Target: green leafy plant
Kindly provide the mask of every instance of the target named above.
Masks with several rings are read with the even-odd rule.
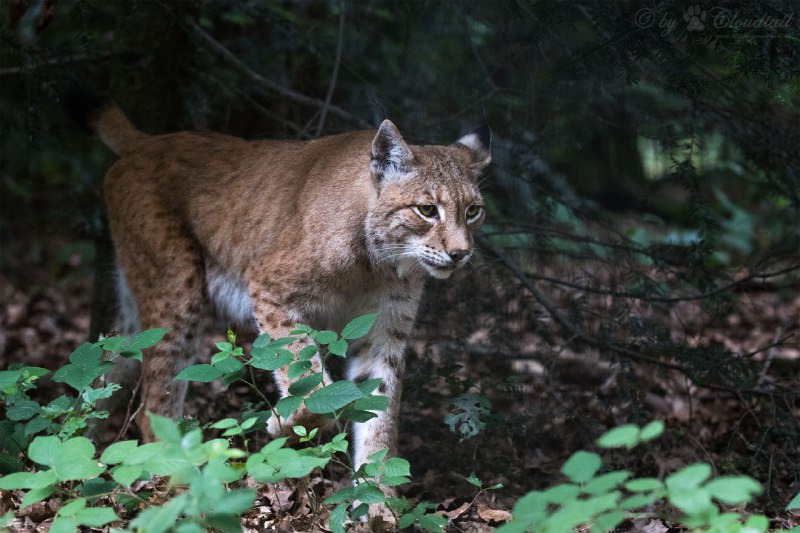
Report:
[[[166,330],[148,330],[132,338],[111,337],[83,345],[70,355],[70,362],[53,376],[78,391],[78,397],[63,396],[43,407],[29,397],[37,379],[49,372],[42,368],[21,366],[0,373],[0,390],[10,419],[2,421],[5,475],[0,481],[0,490],[23,490],[22,509],[57,493],[65,503],[53,520],[51,531],[76,531],[79,526],[98,527],[122,520],[111,507],[104,507],[102,497],[112,496],[130,511],[141,509],[129,522],[129,530],[153,532],[178,531],[182,533],[212,529],[227,532],[241,532],[240,516],[254,506],[255,490],[235,487],[246,475],[260,483],[278,483],[293,478],[302,478],[334,461],[350,470],[357,483],[334,493],[325,503],[335,506],[330,515],[330,529],[343,532],[347,522],[367,517],[370,504],[386,504],[403,523],[416,523],[430,531],[440,531],[447,522],[438,515],[427,513],[432,504],[420,504],[412,508],[404,499],[388,498],[381,489],[410,482],[410,463],[399,457],[387,457],[387,449],[370,456],[371,461],[355,472],[343,456],[349,449],[346,431],[340,431],[325,443],[320,441],[317,428],[292,427],[298,441],[306,447],[295,449],[287,446],[288,437],[276,438],[256,451],[249,451],[247,434],[263,429],[267,414],[276,413],[285,419],[301,407],[339,422],[349,420],[366,421],[388,405],[386,397],[372,394],[382,382],[377,378],[356,384],[346,380],[323,383],[322,372],[313,372],[311,359],[325,346],[326,356],[346,357],[348,342],[367,334],[376,317],[370,314],[349,322],[340,335],[299,325],[290,337],[273,339],[267,334],[259,335],[249,357],[236,344],[236,335],[229,329],[226,342],[219,342],[210,363],[187,367],[175,379],[206,382],[218,379],[227,386],[240,380],[256,389],[253,369],[274,370],[285,367],[293,380],[289,395],[265,412],[248,412],[242,420],[227,418],[208,424],[208,428],[222,431],[222,437],[204,441],[201,427],[189,427],[148,412],[156,442],[144,444],[129,440],[113,443],[97,458],[94,443],[78,434],[91,427],[92,421],[109,415],[96,409],[96,402],[120,389],[114,383],[91,386],[112,367],[118,356],[142,360],[142,351],[161,340]],[[166,484],[169,496],[159,505],[151,503],[152,492],[138,489],[138,481]],[[286,348],[303,337],[312,341],[294,353]],[[240,438],[244,448],[233,447],[229,438]],[[1,519],[9,523],[13,518],[6,514]],[[25,468],[21,455],[33,468]]]
[[[578,451],[565,462],[561,470],[569,481],[542,491],[532,491],[521,498],[514,507],[512,520],[497,530],[502,533],[543,532],[553,533],[571,531],[583,524],[590,525],[593,532],[611,531],[628,518],[648,514],[642,509],[664,500],[679,511],[678,521],[695,531],[760,533],[767,530],[770,521],[763,515],[752,515],[744,519],[739,512],[723,512],[714,500],[726,505],[736,505],[750,502],[762,489],[758,482],[748,476],[723,476],[711,479],[711,467],[704,463],[689,465],[667,476],[663,481],[656,478],[631,478],[632,473],[625,470],[602,472],[602,458],[594,452]],[[601,448],[631,448],[661,436],[664,429],[663,421],[655,421],[641,428],[632,424],[616,427],[599,438],[597,442]]]
[[[487,397],[480,393],[463,392],[452,401],[454,409],[443,418],[444,422],[449,426],[451,431],[459,434],[461,441],[468,439],[476,435],[486,427],[486,418],[491,414],[491,403]]]

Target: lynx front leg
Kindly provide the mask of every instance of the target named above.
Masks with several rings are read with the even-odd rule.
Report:
[[[405,346],[405,341],[398,338],[366,347],[366,353],[352,361],[348,371],[348,377],[351,381],[358,382],[379,377],[382,381],[376,392],[388,396],[388,410],[375,412],[377,416],[363,423],[354,423],[353,434],[354,447],[353,458],[354,468],[359,469],[364,464],[370,461],[368,456],[387,448],[389,456],[395,455],[397,450],[398,421],[404,369],[403,351]],[[369,514],[372,520],[382,521],[390,524],[395,524],[395,517],[384,504],[369,504]],[[392,487],[380,486],[387,497],[397,497],[397,491]]]
[[[353,435],[354,444],[353,461],[356,470],[369,461],[370,455],[387,448],[389,457],[397,453],[398,420],[405,362],[404,355],[406,340],[413,326],[413,315],[416,310],[416,300],[401,298],[395,299],[396,305],[383,310],[360,355],[351,361],[347,376],[351,381],[358,382],[379,377],[382,381],[376,392],[389,398],[387,411],[377,411],[375,417],[366,422],[354,424]],[[375,520],[381,520],[394,525],[394,516],[384,504],[370,504],[369,513]],[[382,486],[381,488],[386,496],[392,497],[396,496],[395,488]]]
[[[287,310],[285,306],[278,305],[268,291],[263,290],[253,291],[254,308],[260,332],[269,334],[272,339],[288,337],[297,323],[304,322],[300,316]],[[274,437],[281,436],[293,436],[292,427],[299,425],[309,428],[318,428],[323,429],[328,427],[334,422],[309,411],[302,405],[294,414],[285,419],[274,413],[268,422],[267,429],[268,433]],[[289,388],[292,382],[288,375],[288,368],[284,367],[273,372],[274,379],[279,389],[282,398],[289,395]],[[319,354],[310,359],[311,369],[306,375],[313,373],[323,373],[323,383],[330,383],[330,379],[323,367]],[[306,345],[309,341],[301,339],[284,347],[295,354]]]

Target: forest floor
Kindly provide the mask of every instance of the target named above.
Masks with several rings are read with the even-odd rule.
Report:
[[[636,449],[627,454],[602,452],[609,465],[631,469],[638,476],[662,476],[694,462],[709,462],[718,474],[748,474],[765,484],[767,490],[747,511],[767,513],[774,527],[791,527],[800,523],[800,514],[780,511],[799,489],[800,436],[797,432],[800,410],[796,397],[786,413],[793,421],[778,428],[764,403],[723,392],[694,388],[685,377],[671,371],[620,361],[547,335],[552,328],[543,310],[531,305],[522,289],[510,281],[473,269],[451,281],[431,287],[409,355],[398,451],[412,464],[413,482],[401,489],[409,500],[435,502],[439,513],[452,520],[452,531],[488,531],[507,520],[515,501],[529,491],[561,483],[560,465],[577,449],[597,450],[594,440],[607,429],[626,422],[666,421],[667,432],[647,449]],[[92,273],[79,253],[63,256],[56,270],[45,261],[20,259],[0,277],[0,370],[17,361],[54,370],[66,363],[69,353],[85,340],[89,331]],[[797,325],[800,314],[800,290],[758,291],[745,295],[747,304],[715,328],[705,328],[701,336],[747,351],[756,350]],[[262,487],[254,510],[244,518],[246,530],[325,530],[326,514],[313,513],[306,490],[324,496],[348,482],[340,471],[327,471],[294,486]],[[192,385],[185,412],[205,423],[240,414],[245,403],[258,401],[245,387],[224,388],[216,383]],[[486,428],[476,436],[461,441],[442,420],[453,407],[450,402],[470,381],[493,403]],[[0,497],[0,515],[11,509],[18,513],[15,527],[21,531],[46,531],[61,502],[56,497],[19,512],[20,494],[7,492]],[[800,383],[800,351],[796,343],[764,351],[763,379]],[[620,530],[663,533],[673,526],[667,521],[647,518],[627,521]],[[46,402],[62,394],[61,386],[44,377],[36,394]],[[476,495],[476,489],[464,479],[472,473],[487,486],[502,484],[503,488]],[[207,354],[226,333],[223,325],[207,334]],[[269,376],[264,376],[264,389],[275,395]],[[794,424],[795,433],[777,435]],[[137,438],[135,428],[131,428],[126,438]]]

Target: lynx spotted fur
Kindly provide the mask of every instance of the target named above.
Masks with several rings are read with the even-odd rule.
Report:
[[[127,328],[169,327],[165,340],[146,354],[142,369],[142,403],[137,422],[146,440],[153,439],[145,412],[181,417],[186,383],[171,379],[192,360],[208,305],[215,305],[236,323],[249,323],[275,338],[285,336],[300,322],[318,329],[339,330],[348,320],[366,313],[380,313],[368,337],[350,347],[348,378],[357,381],[378,377],[384,381],[378,390],[390,398],[389,409],[366,423],[354,425],[354,463],[360,466],[370,454],[387,447],[394,454],[406,342],[413,325],[426,275],[444,279],[470,259],[474,234],[484,219],[483,201],[475,180],[490,160],[489,130],[481,127],[451,145],[409,146],[391,121],[385,120],[377,131],[356,131],[305,142],[265,140],[248,141],[224,135],[188,132],[151,136],[136,130],[116,105],[106,102],[95,105],[86,118],[93,129],[120,158],[108,171],[105,181],[105,198],[120,271],[120,290]],[[268,429],[274,434],[295,424],[318,426],[325,422],[302,410],[289,420],[271,421]],[[285,396],[289,383],[285,372],[278,371],[274,378]],[[322,370],[317,358],[313,370]]]

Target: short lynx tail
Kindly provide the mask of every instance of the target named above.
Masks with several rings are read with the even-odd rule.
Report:
[[[122,155],[132,150],[138,142],[146,138],[146,134],[136,129],[123,113],[120,108],[107,97],[88,90],[75,90],[65,95],[65,104],[68,111],[78,122],[98,135],[107,146],[118,155]]]

